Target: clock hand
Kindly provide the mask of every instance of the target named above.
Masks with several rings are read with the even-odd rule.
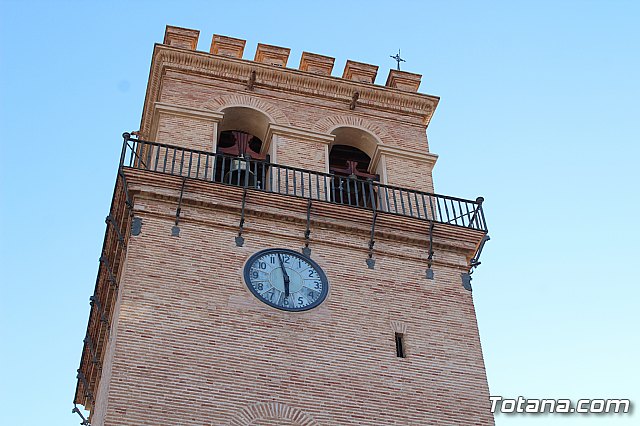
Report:
[[[282,258],[280,253],[278,253],[278,257],[281,267],[283,274],[284,282],[285,294],[285,298],[289,298],[289,289],[290,279],[288,275],[284,266]]]

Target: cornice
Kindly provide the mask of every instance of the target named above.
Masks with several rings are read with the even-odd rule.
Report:
[[[270,141],[273,135],[280,135],[294,138],[297,140],[301,140],[320,143],[329,145],[334,141],[335,135],[316,132],[296,127],[279,125],[271,123],[268,126],[267,135],[266,139]]]
[[[203,110],[195,108],[159,102],[155,102],[153,105],[153,110],[151,126],[149,130],[141,131],[142,138],[150,140],[157,138],[157,131],[160,114],[168,114],[176,116],[188,117],[211,122],[221,122],[225,114],[208,110]]]
[[[223,113],[177,105],[167,103],[155,102],[154,105],[154,111],[157,113],[169,113],[173,115],[188,116],[186,117],[197,118],[209,121],[214,121],[218,122],[222,120],[225,114]]]
[[[291,126],[278,125],[273,123],[269,123],[265,139],[260,153],[264,153],[268,152],[272,143],[274,134],[292,138],[298,141],[314,142],[329,146],[335,140],[335,135],[316,132]]]
[[[395,147],[391,147],[386,145],[378,144],[375,150],[371,161],[370,170],[376,170],[377,166],[383,155],[392,157],[401,158],[427,163],[430,170],[433,168],[438,158],[438,154],[428,153],[429,152],[422,153]]]
[[[153,105],[159,98],[162,76],[167,68],[244,83],[248,81],[253,70],[256,74],[255,83],[258,87],[301,94],[307,96],[329,98],[349,105],[355,91],[359,92],[358,105],[405,114],[418,115],[427,126],[440,99],[436,96],[406,92],[400,90],[372,84],[346,80],[336,77],[319,75],[294,69],[277,67],[247,60],[182,49],[156,43],[154,48],[141,125],[141,130],[144,135],[150,131]]]
[[[232,212],[240,215],[241,191],[230,187],[214,195],[206,188],[193,182],[185,192],[182,199],[184,214],[180,223],[194,223],[237,231],[237,225],[220,221],[220,216],[212,212]],[[311,224],[313,228],[329,232],[347,233],[356,237],[351,241],[332,241],[331,245],[337,245],[364,253],[368,252],[366,244],[367,238],[370,234],[371,213],[360,210],[346,209],[341,206],[314,203],[314,212]],[[388,244],[399,244],[423,248],[428,247],[428,232],[418,232],[427,227],[426,223],[413,218],[397,218],[383,213],[378,219],[375,236],[378,243],[374,252],[378,255],[419,260],[407,250],[394,250]],[[266,218],[271,223],[291,223],[306,224],[305,210],[306,202],[297,198],[268,200],[273,194],[263,197],[256,193],[252,193],[250,206],[246,207],[245,213],[246,217]],[[175,219],[172,212],[153,209],[149,210],[140,207],[139,201],[143,199],[167,202],[173,207],[179,198],[180,181],[176,179],[160,182],[140,181],[134,173],[128,179],[130,192],[136,204],[134,210],[139,214],[152,215],[159,218]],[[477,241],[481,231],[457,230],[449,225],[437,224],[434,230],[434,249],[460,254],[469,260],[477,249]],[[244,229],[247,234],[277,235],[283,238],[302,239],[299,235],[292,236],[290,232],[282,231],[287,226],[277,226],[269,231],[259,227]],[[432,264],[468,270],[468,263],[453,263],[436,258]]]

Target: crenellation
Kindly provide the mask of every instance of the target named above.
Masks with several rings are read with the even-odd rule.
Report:
[[[313,74],[330,76],[333,69],[335,58],[307,52],[303,52],[300,61],[299,70],[313,73]]]
[[[244,50],[247,40],[221,35],[213,34],[209,53],[216,55],[239,59],[243,59]],[[175,47],[196,51],[199,34],[198,30],[172,26],[167,25],[166,29],[163,44]],[[298,69],[307,72],[320,76],[331,76],[336,58],[303,51]],[[254,62],[286,68],[291,49],[273,45],[258,43],[255,55]],[[374,85],[379,67],[376,65],[368,64],[351,60],[347,60],[341,79]],[[388,76],[385,86],[389,88],[410,92],[417,92],[420,85],[421,75],[409,72],[391,69]]]
[[[288,58],[290,53],[290,49],[282,47],[270,45],[259,43],[257,47],[255,56],[254,61],[284,68],[287,64]]]
[[[391,69],[388,76],[385,86],[411,92],[417,92],[421,82],[421,75],[404,71]]]
[[[369,83],[374,84],[378,69],[378,66],[354,61],[350,60],[347,60],[342,77],[343,79],[356,81],[364,83]]]
[[[196,30],[172,26],[167,25],[164,37],[163,44],[180,48],[191,50],[196,50],[199,36],[199,30]]]
[[[212,38],[212,41],[210,49],[210,53],[218,55],[242,59],[243,54],[246,42],[245,40],[231,37],[214,34]]]

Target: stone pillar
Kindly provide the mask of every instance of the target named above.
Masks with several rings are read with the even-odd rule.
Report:
[[[292,127],[270,124],[267,133],[263,146],[263,151],[270,154],[272,162],[279,165],[308,170],[322,173],[322,175],[311,175],[287,169],[280,169],[278,173],[270,176],[269,186],[275,191],[307,196],[311,194],[314,199],[326,199],[331,182],[328,176],[329,163],[328,148],[333,141],[334,135],[324,134]]]
[[[172,149],[165,146],[151,148],[145,152],[146,167],[150,169],[203,179],[201,178],[210,178],[214,160],[207,153],[215,152],[217,143],[218,125],[225,114],[216,112],[157,102],[154,107],[154,113],[151,140],[160,144],[175,146],[179,149]],[[193,153],[184,151],[179,148],[202,151],[205,153]]]

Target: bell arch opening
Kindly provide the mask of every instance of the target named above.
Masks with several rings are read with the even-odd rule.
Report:
[[[264,138],[266,137],[268,126],[271,121],[267,115],[255,109],[244,107],[229,107],[222,110],[224,117],[219,126],[216,147],[216,154],[222,154],[216,157],[214,176],[214,181],[235,185],[253,187],[261,187],[263,183],[259,180],[259,176],[264,176],[270,156],[262,152]]]
[[[348,127],[335,128],[331,133],[336,136],[329,152],[329,172],[335,176],[332,180],[332,200],[338,203],[366,207],[370,207],[375,199],[376,192],[372,182],[380,180],[378,173],[371,173],[371,161],[378,142],[374,136],[360,129]]]
[[[331,132],[334,136],[335,134],[334,145],[347,145],[358,149],[366,154],[370,158],[372,158],[375,152],[377,145],[381,143],[370,133],[359,128],[343,126],[335,128]]]
[[[272,120],[264,113],[258,110],[252,108],[239,106],[233,106],[222,109],[224,116],[219,126],[219,132],[233,130],[243,131],[263,140],[266,136],[268,125]]]

